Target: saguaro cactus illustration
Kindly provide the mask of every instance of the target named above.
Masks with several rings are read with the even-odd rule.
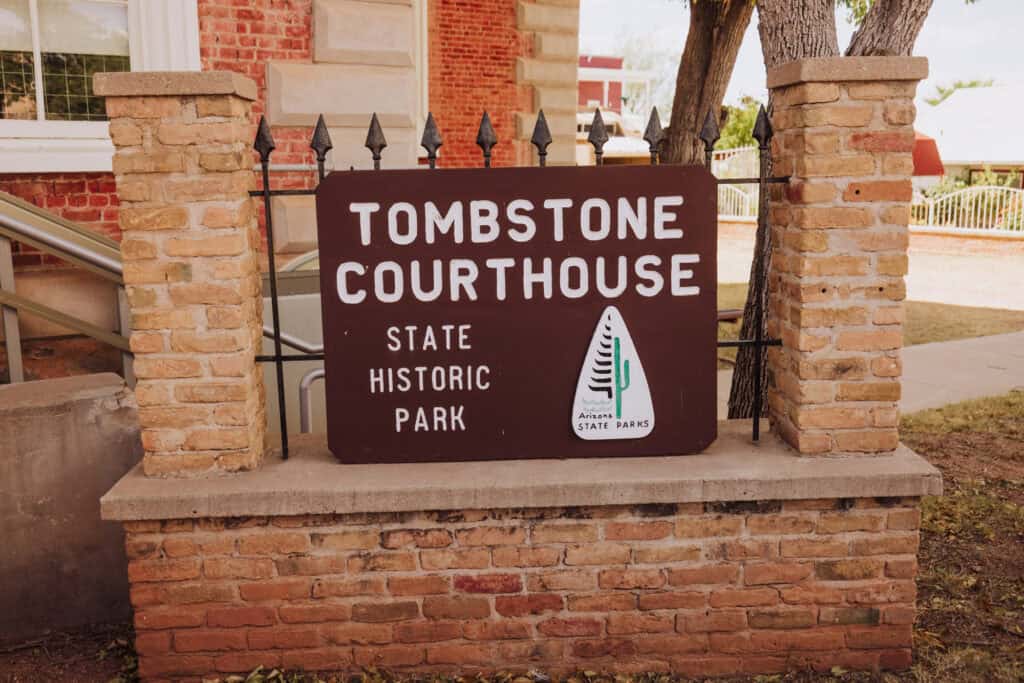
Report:
[[[622,414],[622,394],[630,387],[630,379],[629,360],[621,361],[620,337],[615,336],[614,341],[613,359],[614,365],[614,378],[616,418],[621,420]]]
[[[579,437],[586,440],[631,439],[645,438],[653,431],[655,418],[651,394],[641,357],[621,313],[613,306],[607,306],[598,319],[578,378],[571,419],[573,431]]]

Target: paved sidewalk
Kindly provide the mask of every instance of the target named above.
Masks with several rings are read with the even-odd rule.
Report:
[[[911,233],[909,241],[909,272],[906,279],[907,299],[967,306],[1024,310],[1024,290],[1020,285],[1020,275],[1024,265],[1024,240],[987,239],[956,237]],[[754,241],[754,224],[723,222],[719,224],[718,245],[718,280],[724,283],[748,281]]]
[[[1015,333],[911,346],[903,350],[903,395],[900,405],[902,412],[909,413],[975,398],[1003,394],[1015,389],[1024,389],[1024,331]],[[725,419],[732,371],[724,370],[718,372],[718,414],[720,419]]]

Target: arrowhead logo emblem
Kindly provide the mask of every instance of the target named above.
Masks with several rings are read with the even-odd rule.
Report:
[[[640,359],[624,320],[616,307],[608,306],[601,314],[592,337],[578,380],[573,404],[572,425],[575,434],[585,440],[633,439],[646,437],[654,429],[654,411],[647,379]]]

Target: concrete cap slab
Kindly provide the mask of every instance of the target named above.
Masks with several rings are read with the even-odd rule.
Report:
[[[924,57],[901,56],[897,57],[876,56],[878,57],[830,57],[806,59],[786,63],[768,70],[767,79],[767,88],[772,89],[802,83],[823,82],[874,81],[920,81],[928,76],[928,60]]]
[[[124,379],[113,373],[99,373],[93,374],[9,384],[0,386],[0,414],[18,412],[30,412],[49,407],[61,406],[71,402],[99,397],[119,395],[125,388]]]
[[[149,71],[145,72],[118,72],[98,73],[94,75],[94,91],[96,95],[109,97],[234,95],[247,100],[255,100],[257,96],[256,82],[246,76],[230,71]]]
[[[130,520],[474,509],[548,507],[824,498],[844,498],[935,495],[942,492],[941,474],[926,461],[902,445],[894,454],[874,457],[802,458],[769,434],[758,445],[750,441],[748,421],[720,422],[719,439],[704,453],[691,456],[362,465],[342,465],[328,452],[322,435],[300,435],[293,440],[290,459],[269,458],[260,470],[210,478],[186,480],[147,478],[137,466],[100,500],[103,519]]]

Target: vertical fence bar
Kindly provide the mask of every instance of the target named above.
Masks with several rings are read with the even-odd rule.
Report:
[[[6,348],[9,379],[11,383],[24,382],[24,371],[18,315],[17,310],[3,305],[0,310]],[[0,236],[0,289],[14,294],[15,288],[12,245],[10,240],[4,236]]]
[[[488,113],[484,111],[479,127],[476,143],[481,149],[483,153],[483,164],[485,168],[491,168],[492,149],[497,143],[497,138],[489,117]]]
[[[717,118],[710,109],[706,114],[705,119],[698,137],[704,143],[705,159],[705,165],[708,171],[712,173],[712,167],[714,147],[720,136],[720,131],[718,125]]]
[[[131,323],[130,308],[124,285],[118,285],[116,291],[117,300],[116,304],[117,324],[117,330],[122,336],[130,337],[131,331]],[[128,351],[121,351],[123,376],[126,384],[131,387],[134,387],[136,380],[133,367],[133,354]]]
[[[663,141],[664,135],[657,108],[653,107],[645,130],[643,138],[649,145],[650,165],[655,165],[659,164],[660,146]]]
[[[323,114],[321,114],[318,119],[310,144],[310,148],[315,152],[318,172],[318,182],[322,181],[325,177],[325,167],[326,155],[333,147]]]
[[[269,279],[271,294],[271,304],[274,350],[282,447],[282,458],[287,459],[289,455],[285,389],[280,322],[277,287],[269,172],[269,161],[271,152],[276,148],[265,117],[261,117],[254,147],[260,156],[262,179],[262,194],[264,202],[266,228],[267,234]]]
[[[373,170],[380,170],[382,157],[381,153],[383,149],[387,147],[387,143],[375,111],[372,115],[364,146],[371,151],[373,164]]]
[[[421,146],[427,150],[428,157],[428,165],[430,169],[436,169],[437,150],[442,146],[443,142],[435,120],[431,112],[428,112],[428,116],[425,125],[423,135],[421,139]]]
[[[595,110],[591,125],[591,129],[588,135],[588,142],[593,146],[595,154],[595,165],[599,166],[603,165],[603,148],[609,137],[599,108]]]
[[[762,361],[765,349],[763,345],[764,293],[764,259],[755,254],[756,265],[753,285],[755,297],[754,316],[754,328],[755,336],[753,372],[755,376],[752,412],[753,419],[752,430],[752,438],[756,443],[759,439],[763,387],[762,380]],[[769,171],[770,151],[770,142],[773,134],[766,110],[761,106],[752,134],[759,143],[758,205],[757,230],[760,244],[768,238],[767,193],[767,179]]]
[[[543,110],[539,110],[537,119],[531,137],[531,142],[535,147],[538,153],[539,167],[546,167],[547,147],[552,143],[552,138]]]

